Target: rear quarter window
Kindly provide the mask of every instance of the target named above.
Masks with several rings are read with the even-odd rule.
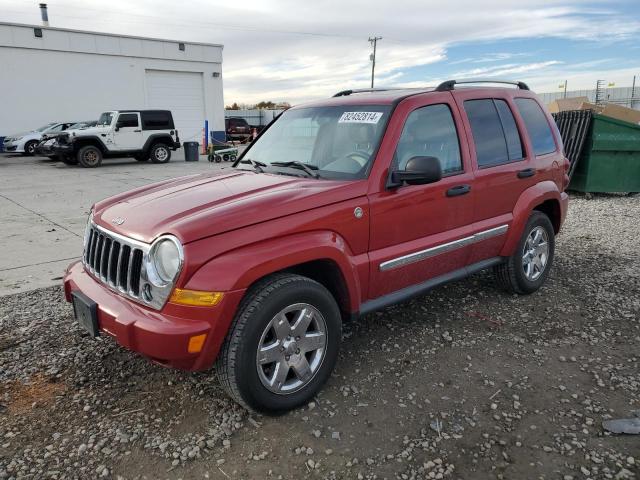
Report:
[[[157,111],[152,111],[148,112],[141,112],[142,122],[144,130],[169,130],[174,129],[174,126],[171,114],[169,112]]]
[[[540,106],[535,100],[528,98],[516,98],[515,101],[519,112],[524,122],[532,144],[533,150],[535,155],[541,155],[551,153],[556,151],[556,146],[550,125],[545,114]]]

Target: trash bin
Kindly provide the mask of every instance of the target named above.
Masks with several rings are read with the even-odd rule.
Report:
[[[184,142],[183,145],[185,157],[185,161],[189,162],[190,161],[199,161],[199,146],[198,142]]]
[[[626,192],[640,192],[640,126],[598,114],[594,114],[590,134],[587,138],[581,161],[577,166],[570,184],[571,189],[583,192],[601,192],[605,193]]]
[[[640,192],[640,125],[615,119],[598,113],[593,113],[589,122],[585,122],[581,112],[566,111],[554,115],[565,145],[565,153],[572,163],[570,173],[571,181],[568,189],[582,192],[601,193]],[[578,148],[573,148],[574,143]]]

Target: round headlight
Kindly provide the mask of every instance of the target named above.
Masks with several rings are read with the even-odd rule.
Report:
[[[177,241],[167,238],[163,238],[154,245],[152,253],[152,260],[154,269],[159,279],[165,284],[173,281],[179,270],[181,265],[181,253]]]

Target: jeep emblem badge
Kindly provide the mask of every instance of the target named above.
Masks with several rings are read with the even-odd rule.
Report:
[[[359,219],[363,217],[363,211],[361,207],[356,207],[354,210],[354,216]]]
[[[120,217],[113,218],[111,222],[115,225],[122,225],[125,221],[124,219]]]

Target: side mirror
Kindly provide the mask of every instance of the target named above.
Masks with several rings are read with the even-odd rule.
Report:
[[[439,181],[442,177],[442,171],[439,159],[432,156],[415,156],[408,161],[404,170],[396,170],[391,173],[391,186],[399,186],[405,183],[412,185],[419,185],[433,183]]]
[[[118,122],[118,124],[117,122],[114,130],[116,131],[116,132],[120,130],[118,129],[120,129],[122,125]]]

